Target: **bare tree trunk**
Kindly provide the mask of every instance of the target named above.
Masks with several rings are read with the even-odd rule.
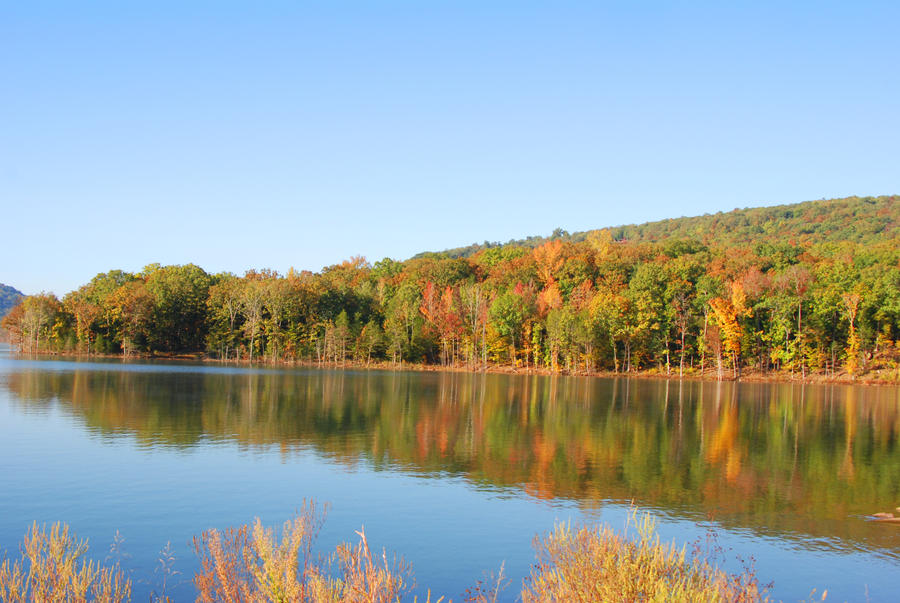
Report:
[[[486,321],[482,321],[482,359],[483,369],[486,369],[487,365],[486,360]]]
[[[724,371],[723,360],[721,350],[721,344],[716,349],[717,373],[717,378],[720,382],[724,377]]]
[[[666,367],[666,374],[669,375],[670,373],[670,356],[668,330],[665,334],[665,345]]]
[[[703,346],[701,352],[700,366],[700,370],[701,376],[705,371],[706,344],[708,329],[708,309],[704,308],[704,313]]]

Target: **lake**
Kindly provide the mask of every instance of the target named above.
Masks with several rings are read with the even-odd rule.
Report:
[[[622,529],[632,503],[656,517],[663,539],[690,544],[714,532],[729,570],[740,571],[738,557],[755,559],[761,582],[775,582],[770,592],[776,599],[795,600],[828,589],[828,601],[892,601],[900,590],[900,526],[866,521],[866,515],[900,506],[900,387],[735,383],[451,373],[253,368],[168,362],[40,359],[15,356],[0,350],[0,548],[14,553],[30,523],[67,522],[80,537],[89,538],[92,558],[119,560],[135,581],[135,601],[164,590],[176,600],[193,600],[191,576],[198,565],[189,541],[202,530],[246,524],[257,517],[273,527],[290,518],[306,498],[330,506],[316,549],[327,552],[363,526],[372,547],[400,554],[413,565],[418,589],[459,599],[463,590],[502,565],[512,580],[504,599],[515,600],[533,559],[532,538],[561,522],[603,522]],[[174,558],[166,571],[159,558],[167,543]]]

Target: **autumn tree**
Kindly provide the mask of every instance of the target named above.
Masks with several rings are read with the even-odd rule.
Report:
[[[37,295],[27,296],[4,317],[2,324],[9,334],[12,343],[20,347],[22,351],[32,353],[39,353],[48,349],[54,336],[53,328],[56,322],[58,315],[63,308],[58,299],[53,294],[41,293]]]
[[[240,311],[242,316],[245,335],[249,338],[249,361],[253,361],[257,340],[262,330],[265,304],[265,284],[259,273],[253,272],[248,272],[240,292]]]
[[[261,291],[265,310],[267,314],[267,319],[264,324],[267,344],[272,360],[277,362],[284,343],[284,333],[283,329],[285,321],[291,310],[295,298],[289,279],[278,277],[277,273],[274,273],[261,282]]]
[[[232,274],[224,274],[216,276],[216,283],[210,287],[207,302],[207,349],[217,352],[219,357],[227,360],[237,348],[239,343],[239,336],[237,332],[238,320],[241,315],[242,304],[241,300],[243,285],[243,281]]]
[[[356,347],[357,353],[357,360],[361,360],[364,358],[367,365],[371,362],[374,353],[382,347],[384,336],[382,330],[377,321],[372,319],[363,326],[357,339],[357,343]]]
[[[94,338],[94,323],[101,316],[102,308],[90,291],[88,284],[76,290],[63,297],[63,305],[66,311],[70,313],[75,320],[76,330],[76,338],[79,351],[91,353],[91,344]]]
[[[592,299],[588,309],[592,325],[599,338],[607,342],[612,353],[612,369],[617,372],[621,369],[630,372],[631,336],[632,332],[629,325],[629,318],[631,311],[629,299],[623,293],[621,283],[609,282],[603,282]],[[618,351],[621,344],[624,357],[620,360]]]
[[[488,292],[482,283],[463,284],[459,289],[460,300],[464,322],[464,328],[468,339],[467,348],[467,358],[470,366],[474,366],[479,353],[479,341],[481,350],[482,362],[486,362],[486,332],[488,317],[488,310],[490,302]]]
[[[849,334],[847,342],[846,351],[845,370],[851,375],[855,375],[858,369],[858,363],[860,351],[860,341],[856,326],[856,319],[862,297],[858,292],[847,292],[842,295],[842,299],[846,312],[847,319],[849,323]]]
[[[740,362],[741,344],[744,332],[739,319],[750,314],[746,305],[746,295],[740,282],[736,281],[731,284],[731,299],[717,297],[710,300],[710,306],[714,313],[715,319],[721,331],[725,349],[731,356],[733,375],[737,379],[740,369]],[[721,357],[718,361],[719,369],[719,378],[722,378],[722,368]]]
[[[128,356],[141,348],[145,349],[151,333],[151,328],[156,299],[150,292],[142,280],[126,282],[109,296],[107,303],[109,312],[116,327],[116,340],[122,348],[123,355]]]
[[[509,360],[514,367],[517,363],[517,345],[521,343],[525,321],[534,313],[534,292],[520,282],[514,288],[498,296],[491,305],[489,315],[492,324],[499,335],[505,339],[509,347]]]

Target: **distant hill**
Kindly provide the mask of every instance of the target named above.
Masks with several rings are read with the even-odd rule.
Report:
[[[635,225],[623,225],[597,229],[609,231],[615,240],[652,241],[687,238],[698,240],[706,244],[732,245],[749,243],[788,242],[796,244],[841,241],[869,244],[897,237],[900,224],[900,196],[882,196],[878,197],[858,197],[813,201],[778,206],[742,209],[699,216],[675,218]],[[414,257],[444,256],[452,258],[469,257],[486,248],[510,245],[535,248],[550,240],[577,242],[585,240],[591,231],[570,233],[557,228],[550,236],[533,236],[504,243],[487,242],[436,252],[423,252]]]
[[[0,283],[0,317],[5,316],[13,307],[17,305],[24,294],[13,287]]]

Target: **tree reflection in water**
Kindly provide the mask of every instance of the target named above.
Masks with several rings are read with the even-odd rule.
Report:
[[[889,554],[897,548],[897,533],[861,520],[858,516],[900,505],[900,389],[892,387],[817,386],[440,373],[323,371],[210,371],[122,370],[111,364],[109,370],[31,371],[9,373],[5,386],[25,405],[59,404],[104,437],[131,436],[146,446],[193,447],[212,440],[252,447],[278,447],[283,455],[308,448],[344,464],[368,463],[375,468],[392,467],[424,476],[459,475],[485,487],[520,488],[537,497],[572,499],[587,507],[607,500],[626,501],[695,519],[711,515],[725,525],[752,529],[759,533],[799,539],[818,538],[815,547],[873,547]]]

